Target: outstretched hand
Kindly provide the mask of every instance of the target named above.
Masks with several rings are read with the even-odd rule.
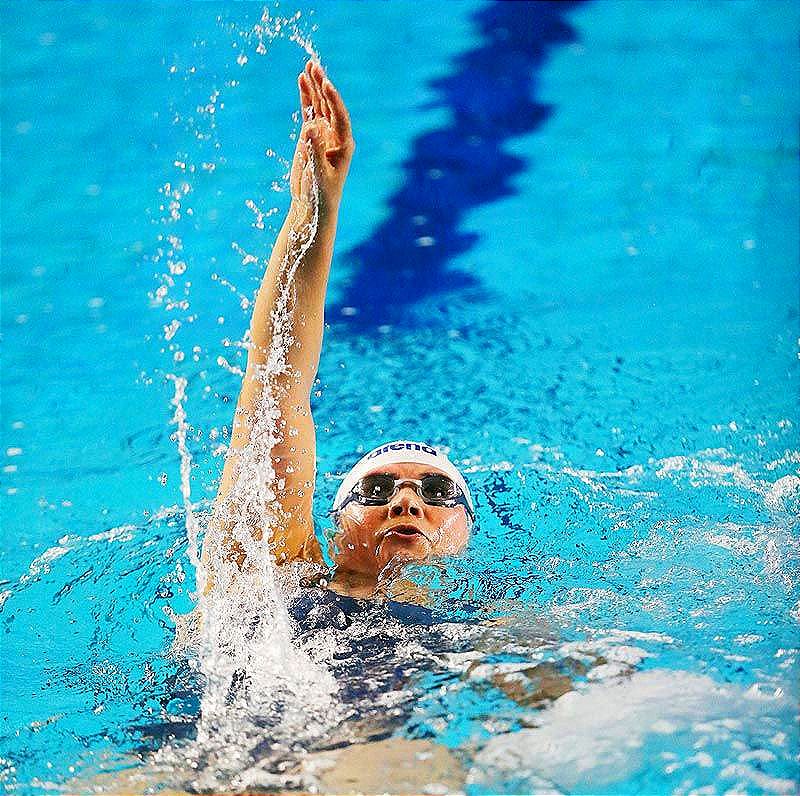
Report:
[[[355,147],[348,112],[339,94],[319,64],[309,61],[304,70],[298,77],[303,123],[297,145],[290,175],[290,187],[293,203],[302,215],[306,215],[318,203],[319,214],[325,215],[337,212],[350,163]]]

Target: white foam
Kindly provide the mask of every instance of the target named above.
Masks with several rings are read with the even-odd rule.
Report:
[[[565,694],[537,716],[538,727],[491,739],[477,757],[468,781],[474,784],[489,784],[504,780],[523,781],[535,790],[544,782],[566,792],[582,789],[588,783],[603,789],[624,781],[649,764],[644,752],[646,737],[661,733],[692,732],[696,735],[726,731],[715,722],[745,713],[755,726],[759,721],[765,697],[769,706],[787,707],[786,698],[780,695],[753,695],[733,686],[721,686],[708,677],[678,671],[652,670],[633,674],[628,678],[593,683],[583,690]],[[782,794],[787,781],[764,777],[759,786]],[[743,769],[739,772],[742,776],[750,774]]]
[[[787,511],[789,507],[789,502],[800,497],[800,477],[793,475],[787,475],[779,479],[767,487],[764,499],[766,507],[774,511]]]

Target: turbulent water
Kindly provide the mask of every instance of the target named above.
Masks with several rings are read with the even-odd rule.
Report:
[[[502,295],[471,289],[443,300],[422,299],[391,321],[359,334],[347,325],[356,308],[329,319],[319,380],[312,399],[320,444],[315,520],[320,538],[332,533],[326,510],[343,474],[365,448],[386,438],[424,436],[447,451],[466,476],[476,500],[477,524],[464,557],[392,571],[373,601],[352,601],[319,587],[321,572],[310,565],[275,568],[268,547],[275,487],[269,452],[278,437],[274,377],[285,369],[293,272],[316,228],[313,222],[281,263],[282,293],[252,444],[241,453],[236,484],[222,507],[211,505],[249,348],[247,321],[285,197],[288,164],[270,139],[262,195],[225,172],[225,116],[239,91],[260,91],[249,67],[270,64],[276,47],[288,48],[298,61],[316,54],[306,16],[262,14],[250,26],[217,20],[215,46],[228,48],[219,80],[205,75],[202,40],[195,60],[167,59],[162,67],[182,89],[176,104],[159,119],[179,141],[151,215],[157,241],[144,260],[157,279],[149,299],[161,333],[150,340],[162,359],[141,381],[167,385],[170,421],[124,437],[123,448],[160,483],[180,482],[181,501],[138,521],[112,527],[60,526],[1,587],[0,614],[9,653],[32,662],[23,672],[4,663],[5,688],[27,696],[2,728],[3,784],[12,792],[97,792],[167,787],[196,792],[273,790],[370,791],[367,773],[378,767],[385,786],[404,792],[791,793],[798,789],[798,623],[800,619],[800,456],[796,420],[787,411],[787,362],[797,354],[785,331],[736,349],[741,362],[763,362],[755,380],[732,352],[740,324],[708,304],[677,341],[662,342],[635,314],[648,302],[590,298],[565,307],[546,297],[546,285]],[[234,263],[209,255],[201,236],[218,222],[221,185],[247,210],[246,232],[224,230]],[[248,552],[243,572],[221,553],[225,535]],[[542,259],[537,276],[543,281],[573,278]],[[180,465],[170,466],[154,453],[168,438]],[[632,243],[624,284],[639,288]],[[430,174],[424,150],[407,171]],[[501,252],[516,245],[503,218]],[[55,503],[42,497],[41,512],[50,517]],[[408,760],[389,764],[392,748]],[[708,156],[721,174],[725,158]]]
[[[474,465],[468,476],[479,494],[503,495],[504,502],[486,511],[466,559],[408,568],[376,604],[317,599],[318,590],[299,584],[309,573],[285,571],[277,592],[249,579],[218,603],[201,602],[213,622],[228,622],[194,647],[158,648],[173,632],[152,634],[163,606],[174,604],[186,581],[154,561],[182,559],[187,547],[184,511],[165,512],[147,526],[119,528],[86,538],[67,536],[33,563],[28,574],[7,592],[7,607],[19,614],[52,600],[51,615],[65,620],[104,589],[104,608],[94,613],[89,661],[52,672],[76,692],[74,712],[26,730],[28,750],[69,749],[68,727],[105,734],[112,742],[110,761],[97,749],[85,762],[85,775],[128,767],[133,753],[148,760],[142,782],[209,790],[320,786],[314,760],[342,744],[376,742],[388,736],[433,740],[455,751],[469,792],[620,790],[691,791],[704,787],[788,793],[796,786],[797,563],[800,553],[796,527],[798,485],[790,475],[762,482],[717,452],[657,461],[625,472],[577,471],[553,450],[524,467]],[[769,522],[738,523],[709,515],[734,502],[768,514]],[[521,507],[548,503],[554,515],[547,533],[520,515]],[[663,503],[707,504],[706,517],[668,513]]]

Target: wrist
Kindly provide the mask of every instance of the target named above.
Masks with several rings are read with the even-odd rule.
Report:
[[[292,198],[287,215],[287,222],[291,227],[296,228],[310,224],[315,217],[314,206],[310,203],[300,198]],[[335,226],[338,218],[339,201],[323,200],[320,196],[317,218],[318,228],[330,225]]]

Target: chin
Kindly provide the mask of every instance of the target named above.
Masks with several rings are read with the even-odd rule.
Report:
[[[433,553],[431,545],[423,536],[411,540],[387,538],[382,544],[378,556],[382,567],[392,561],[421,561],[430,558]]]

